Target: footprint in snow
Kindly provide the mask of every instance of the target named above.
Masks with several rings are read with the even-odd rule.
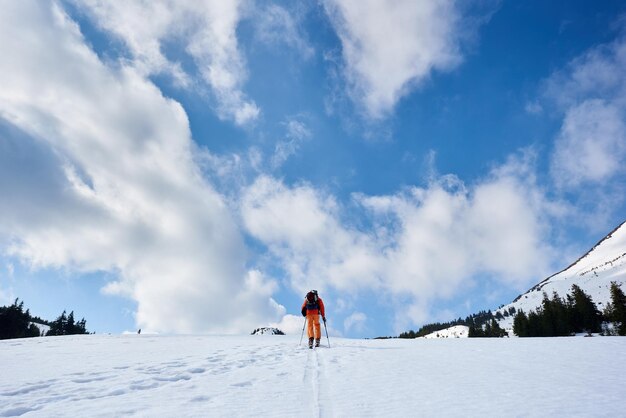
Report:
[[[158,376],[160,377],[154,377],[153,379],[157,381],[166,382],[175,382],[183,380],[187,381],[191,379],[191,377],[187,375],[181,374],[182,375],[178,375],[166,377]]]
[[[107,376],[102,376],[100,377],[92,377],[73,379],[72,382],[81,384],[94,382],[107,380],[111,378]]]
[[[126,394],[126,390],[121,389],[117,389],[108,393],[107,396],[120,396]]]
[[[231,387],[239,387],[243,388],[244,387],[248,387],[252,386],[252,382],[250,381],[244,381],[239,383],[231,384]]]
[[[202,396],[197,396],[191,399],[190,398],[190,402],[206,402],[210,400],[211,398],[207,396],[204,396],[200,395]]]
[[[6,410],[7,411],[0,412],[0,416],[5,417],[14,417],[23,415],[29,412],[37,411],[38,410],[42,408],[40,407],[33,408],[27,407],[17,407],[19,408],[14,408]]]
[[[40,390],[49,388],[52,384],[34,384],[36,385],[27,386],[23,388],[13,391],[2,393],[2,396],[14,396],[21,395]]]
[[[130,389],[133,390],[146,390],[155,388],[159,386],[159,384],[155,382],[153,383],[149,383],[139,382],[131,385],[130,384]]]

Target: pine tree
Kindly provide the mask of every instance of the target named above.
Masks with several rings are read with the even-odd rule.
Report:
[[[503,329],[500,326],[498,322],[494,319],[492,319],[490,326],[490,333],[489,337],[500,338],[507,336],[507,332]]]
[[[543,296],[541,311],[537,313],[539,314],[540,331],[539,335],[543,337],[549,337],[556,336],[556,329],[555,325],[556,321],[556,317],[551,300],[544,291]]]
[[[31,319],[29,310],[24,311],[24,301],[20,302],[17,298],[13,304],[7,307],[0,307],[0,339],[19,338],[24,338],[28,337],[39,336],[39,330],[31,324]]]
[[[528,314],[528,337],[535,337],[542,336],[542,326],[540,314],[541,312],[541,308],[539,308],[539,313],[531,310]]]
[[[626,296],[619,286],[616,282],[612,282],[610,290],[611,296],[611,302],[607,310],[608,312],[609,320],[614,323],[617,330],[618,335],[626,336]]]
[[[556,292],[553,292],[553,297],[550,303],[553,317],[554,325],[553,327],[554,331],[554,336],[568,336],[572,334],[572,327],[570,317],[571,316],[567,305]]]
[[[89,333],[86,328],[86,321],[83,317],[77,324],[76,329],[76,334],[87,334]],[[285,334],[280,334],[283,335]]]
[[[77,333],[74,331],[76,331],[75,327],[76,327],[74,316],[74,313],[75,312],[71,311],[67,318],[67,319],[64,325],[64,335],[71,335]]]
[[[574,303],[574,308],[576,323],[582,330],[591,333],[596,333],[601,331],[601,315],[591,297],[584,292],[578,285],[572,285],[572,296]]]
[[[16,299],[12,305],[0,308],[0,339],[18,338],[23,337],[22,331],[25,327],[25,324],[23,324],[22,315],[23,304],[19,303],[19,299]]]
[[[56,336],[65,335],[67,320],[66,310],[64,310],[62,314],[56,320],[51,323],[50,329],[46,335],[49,336]]]
[[[492,329],[491,324],[492,323],[488,322],[484,325],[484,329],[483,336],[486,337],[491,337],[492,333]]]
[[[519,310],[514,318],[513,325],[513,333],[519,337],[529,337],[529,321],[526,315],[523,310]]]

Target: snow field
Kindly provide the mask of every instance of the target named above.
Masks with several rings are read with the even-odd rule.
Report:
[[[623,400],[626,396],[626,337],[520,339],[467,339],[365,340],[331,339],[332,348],[309,349],[297,346],[300,336],[101,336],[91,335],[0,341],[0,416],[275,416],[279,417],[430,416],[626,416]]]

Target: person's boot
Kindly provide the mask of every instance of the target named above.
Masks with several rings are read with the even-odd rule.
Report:
[[[314,338],[312,337],[310,337],[309,340],[309,348],[312,349],[313,347],[313,342]]]
[[[320,345],[320,340],[319,338],[315,340],[315,347],[319,347]]]

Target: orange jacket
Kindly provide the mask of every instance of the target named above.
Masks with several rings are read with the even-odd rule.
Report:
[[[325,309],[323,301],[320,297],[318,297],[317,304],[319,308],[320,309],[307,309],[307,304],[308,302],[306,298],[305,299],[302,306],[301,310],[304,316],[305,315],[320,315],[325,318]]]

